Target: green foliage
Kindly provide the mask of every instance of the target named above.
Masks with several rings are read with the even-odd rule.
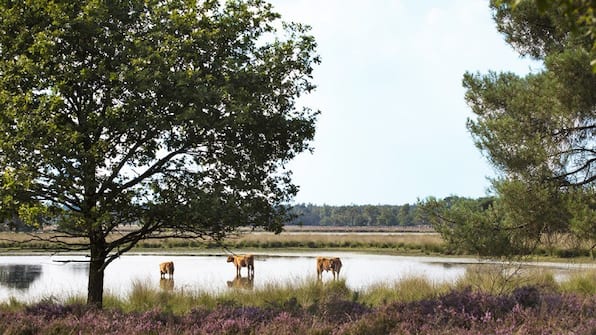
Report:
[[[496,191],[499,196],[476,199],[450,197],[440,200],[431,197],[420,203],[420,210],[423,216],[444,239],[446,249],[438,252],[458,254],[473,254],[481,256],[514,257],[532,254],[539,254],[547,249],[550,256],[569,257],[583,255],[594,251],[596,238],[594,234],[596,206],[593,197],[583,189],[563,193],[551,184],[534,184],[512,179],[500,179],[493,182]],[[557,238],[564,235],[576,241],[575,247],[569,249],[557,243]],[[591,247],[578,247],[586,241]]]
[[[545,183],[529,183],[522,180],[508,180],[494,181],[495,189],[500,196],[498,202],[505,216],[504,223],[508,230],[509,238],[516,244],[524,247],[520,249],[527,253],[535,249],[543,236],[548,240],[552,236],[569,231],[569,224],[570,214],[565,205],[565,195],[559,192],[557,188]]]
[[[567,32],[559,30],[556,34],[557,28],[548,24],[548,17],[565,23],[565,27],[570,31],[581,38],[586,40],[587,48],[591,53],[591,60],[589,60],[593,72],[596,73],[596,4],[591,0],[493,0],[494,5],[513,9],[505,14],[499,15],[506,15],[525,16],[525,21],[531,24],[519,29],[520,28],[510,30],[517,30],[520,35],[523,30],[535,36],[537,35],[546,40],[551,39],[550,44],[555,43],[557,39],[560,41],[564,40]],[[515,25],[515,20],[499,20],[501,29],[508,24]],[[548,34],[540,33],[536,33],[539,29],[543,32],[548,30]],[[539,19],[541,15],[544,19]],[[538,11],[534,10],[536,7]]]
[[[512,243],[505,228],[505,222],[501,210],[494,206],[494,199],[490,198],[473,199],[454,197],[449,197],[443,200],[430,197],[419,204],[424,217],[443,238],[450,253],[462,254],[474,254],[482,256],[500,256],[514,254],[520,252],[519,248]]]
[[[544,62],[544,68],[522,77],[512,73],[464,74],[463,84],[467,91],[465,98],[477,118],[467,120],[467,125],[477,146],[501,174],[493,182],[496,199],[494,208],[499,211],[499,230],[505,232],[510,244],[523,252],[528,252],[543,239],[549,240],[557,234],[572,232],[579,240],[594,241],[593,199],[596,198],[596,120],[594,112],[596,108],[596,74],[589,65],[594,56],[593,3],[582,1],[552,1],[547,5],[545,1],[491,1],[497,28],[521,55],[528,55]],[[485,226],[481,218],[475,218],[479,226]]]
[[[66,236],[88,238],[88,244],[62,242],[57,247],[91,250],[91,275],[102,276],[105,265],[153,233],[166,231],[176,235],[206,236],[220,239],[239,226],[259,226],[278,233],[289,216],[283,205],[298,191],[283,165],[307,148],[314,135],[317,112],[296,107],[296,98],[313,90],[312,77],[313,66],[320,61],[315,54],[316,43],[304,25],[281,23],[269,4],[259,0],[165,2],[156,0],[137,0],[114,3],[94,0],[69,2],[37,1],[0,1],[0,174],[0,213],[4,218],[19,214],[29,221],[48,213]],[[137,223],[141,229],[108,242],[106,238],[119,224]],[[101,292],[96,287],[90,300],[100,300]],[[102,283],[97,278],[89,283]]]
[[[591,246],[590,251],[592,258],[595,258],[594,251],[596,247],[596,198],[591,194],[582,189],[579,189],[569,193],[566,204],[571,216],[570,223],[570,230],[578,239],[591,242]]]

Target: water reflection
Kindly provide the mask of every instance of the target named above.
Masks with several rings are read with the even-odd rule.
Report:
[[[74,274],[81,275],[87,275],[89,271],[89,263],[87,262],[70,262],[72,263],[63,264],[68,270],[70,272]]]
[[[165,291],[173,291],[174,289],[174,279],[172,278],[161,278],[160,281],[159,286],[160,284],[160,289],[164,290]]]
[[[183,290],[187,292],[199,291],[216,293],[227,290],[231,287],[258,290],[277,283],[300,284],[316,280],[316,253],[304,253],[269,254],[260,254],[255,257],[255,266],[258,270],[258,281],[246,276],[235,277],[235,268],[226,262],[227,255],[221,254],[195,255],[123,255],[106,268],[104,283],[105,292],[118,297],[125,297],[131,293],[137,283],[146,283],[148,287],[165,290]],[[49,296],[61,299],[76,296],[86,296],[89,265],[84,257],[64,256],[0,256],[0,303],[14,297],[20,300],[38,301]],[[473,260],[457,258],[393,256],[338,252],[327,256],[342,258],[341,277],[349,288],[360,291],[381,283],[390,283],[412,277],[424,277],[435,283],[454,282],[463,276]],[[165,279],[161,281],[157,275],[157,267],[160,263],[170,260],[176,264],[176,281]]]
[[[42,273],[42,266],[33,264],[9,264],[7,265],[0,265],[0,284],[12,289],[26,290],[30,287],[32,283],[39,279]]]
[[[232,280],[226,282],[228,287],[231,288],[247,289],[250,290],[254,288],[254,275],[246,277],[242,277],[241,275],[237,276]]]

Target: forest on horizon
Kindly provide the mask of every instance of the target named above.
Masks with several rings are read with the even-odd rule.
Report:
[[[294,225],[317,226],[407,226],[430,225],[424,217],[418,204],[388,205],[343,205],[337,206],[308,204],[301,203],[292,206],[291,212],[297,216],[287,224]],[[464,199],[457,196],[449,196],[443,200],[451,203],[458,199]],[[480,203],[492,198],[484,198],[474,199]]]

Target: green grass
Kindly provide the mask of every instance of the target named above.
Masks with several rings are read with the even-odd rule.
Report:
[[[314,280],[299,281],[284,283],[270,283],[261,288],[251,290],[233,289],[217,292],[178,290],[169,291],[153,288],[149,283],[140,281],[134,282],[131,292],[127,297],[121,298],[107,294],[104,298],[104,307],[113,308],[127,312],[150,310],[158,306],[161,310],[177,314],[185,313],[198,306],[208,309],[212,309],[219,305],[238,306],[279,307],[287,307],[291,305],[308,307],[333,298],[351,299],[354,293],[347,287],[344,280],[340,280],[322,283]],[[72,298],[69,302],[80,302]]]
[[[521,269],[518,265],[507,263],[501,264],[485,265],[479,266],[471,265],[467,267],[465,275],[454,284],[455,288],[463,288],[468,287],[478,291],[486,292],[492,294],[503,294],[510,293],[515,289],[523,286],[534,285],[541,287],[556,289],[558,285],[552,272],[548,270],[536,268],[537,269]]]
[[[128,312],[138,312],[151,310],[157,307],[166,312],[170,312],[174,314],[180,314],[185,313],[197,306],[202,306],[209,309],[214,308],[217,304],[222,303],[221,297],[212,293],[198,291],[176,290],[170,291],[153,288],[148,282],[135,281],[129,295],[123,298],[109,294],[104,295],[104,306],[107,308],[112,308]]]
[[[25,303],[13,297],[9,297],[8,301],[0,303],[0,308],[1,310],[12,311],[18,311],[23,309],[26,305]]]
[[[411,277],[393,283],[389,282],[375,284],[365,290],[359,294],[359,301],[371,306],[377,306],[395,302],[409,302],[432,298],[449,290],[451,286],[448,284],[436,284],[431,282],[425,278],[419,277]]]
[[[118,297],[107,293],[104,297],[104,308],[130,312],[142,312],[158,308],[165,312],[180,315],[199,307],[210,310],[222,305],[231,306],[277,307],[285,309],[300,308],[316,308],[329,301],[346,300],[372,307],[380,306],[395,302],[409,302],[435,298],[450,291],[467,288],[493,294],[507,294],[520,287],[532,285],[563,293],[573,293],[589,296],[596,294],[596,270],[579,272],[558,283],[551,272],[540,270],[520,272],[503,265],[493,267],[489,272],[472,266],[463,277],[454,283],[436,283],[421,277],[409,277],[398,281],[378,283],[362,290],[353,290],[346,285],[345,279],[321,282],[314,279],[307,279],[284,282],[271,282],[262,287],[251,289],[228,289],[216,292],[184,289],[166,290],[155,288],[148,282],[136,281],[129,295],[125,297]],[[0,304],[0,310],[18,310],[27,305],[13,298]],[[81,296],[72,296],[65,300],[66,304],[85,304],[85,298]]]
[[[596,270],[588,270],[572,274],[569,278],[561,283],[560,286],[561,291],[571,293],[577,293],[589,296],[592,295],[596,295]]]

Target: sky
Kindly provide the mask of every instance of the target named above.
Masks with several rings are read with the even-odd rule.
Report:
[[[318,86],[315,92],[300,99],[299,103],[321,112],[316,125],[316,134],[312,145],[314,153],[303,152],[288,165],[293,174],[293,181],[300,189],[293,202],[320,205],[394,205],[411,204],[431,196],[441,198],[452,195],[477,198],[486,195],[490,186],[489,178],[496,173],[476,146],[466,127],[466,119],[474,117],[464,98],[462,79],[465,72],[480,73],[510,71],[521,75],[537,70],[540,65],[517,54],[497,31],[486,0],[359,0],[269,0],[284,20],[309,24],[318,45],[317,51],[323,62],[315,67],[313,82]]]

